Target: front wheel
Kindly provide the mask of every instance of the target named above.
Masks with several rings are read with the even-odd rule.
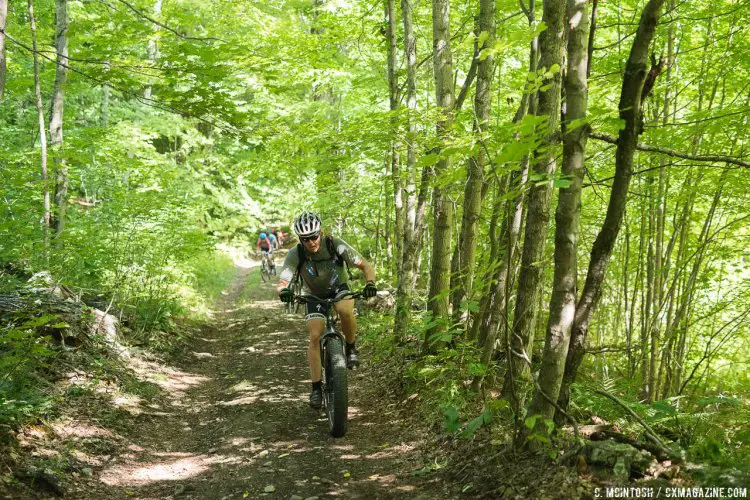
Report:
[[[264,257],[261,263],[261,278],[263,282],[266,282],[270,280],[270,270],[266,259]]]
[[[324,360],[325,377],[324,396],[329,426],[329,434],[334,437],[342,437],[346,434],[348,415],[348,392],[347,371],[342,339],[338,337],[331,337],[326,342],[324,352]]]

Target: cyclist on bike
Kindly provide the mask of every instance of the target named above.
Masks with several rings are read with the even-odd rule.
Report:
[[[256,246],[256,250],[260,250],[263,259],[267,260],[271,272],[275,273],[275,265],[273,259],[273,252],[275,245],[269,236],[264,232],[260,232],[258,240]]]
[[[305,211],[294,221],[294,230],[300,241],[300,245],[290,250],[285,259],[277,288],[281,302],[293,301],[293,292],[287,287],[297,274],[301,277],[303,286],[302,295],[314,295],[323,299],[332,298],[349,289],[347,272],[345,268],[345,264],[361,269],[367,282],[362,295],[367,299],[376,295],[375,274],[373,267],[356,251],[342,239],[321,234],[322,221],[316,213]],[[320,346],[320,338],[324,331],[327,311],[327,304],[310,301],[307,305],[307,313],[305,317],[309,336],[307,355],[311,374],[312,390],[310,397],[310,406],[318,410],[322,405],[322,396]],[[354,314],[354,299],[345,299],[334,304],[341,321],[342,330],[346,339],[347,367],[351,369],[359,364],[355,343],[357,323]]]
[[[283,232],[279,227],[275,227],[272,233],[273,234],[275,235],[278,241],[278,247],[279,249],[283,247],[285,236]]]

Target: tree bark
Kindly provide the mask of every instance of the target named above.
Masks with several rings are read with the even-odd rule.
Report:
[[[154,33],[148,42],[148,60],[150,63],[155,65],[158,55],[158,49],[157,38],[160,30],[160,26],[156,25],[154,27]],[[157,19],[161,14],[163,0],[156,0],[154,5],[153,12]],[[147,101],[151,99],[152,93],[152,88],[149,84],[144,91],[144,97]]]
[[[567,0],[568,41],[567,46],[567,69],[565,77],[566,123],[563,139],[563,152],[562,167],[563,179],[571,184],[560,189],[556,216],[553,289],[549,305],[550,313],[537,389],[529,410],[529,414],[539,414],[548,419],[553,418],[556,409],[553,402],[557,400],[563,376],[577,299],[577,246],[581,205],[581,194],[588,127],[585,123],[587,112],[588,16],[586,10],[586,0]]]
[[[111,66],[110,61],[106,59],[104,66],[105,75],[107,75],[105,81],[102,86],[102,98],[100,112],[100,126],[103,128],[107,128],[109,124],[109,110],[110,88],[108,81],[109,77],[109,73]]]
[[[28,0],[28,10],[32,43],[34,67],[34,84],[36,103],[38,114],[39,136],[40,140],[42,185],[43,193],[43,208],[42,227],[45,252],[49,251],[51,215],[49,180],[47,164],[47,135],[45,126],[43,105],[41,92],[37,44],[36,25],[32,0]]]
[[[399,140],[400,134],[396,112],[399,106],[399,97],[398,80],[396,72],[397,46],[395,0],[386,0],[385,13],[388,27],[386,31],[388,77],[389,91],[389,106],[391,114],[391,121],[392,135],[390,155],[391,173],[393,188],[395,223],[395,229],[394,234],[396,262],[396,275],[400,277],[403,273],[403,234],[404,230],[403,215],[404,211],[402,193],[403,193],[400,169],[400,151],[401,145]],[[390,277],[393,266],[389,263],[388,268]]]
[[[421,217],[417,218],[416,159],[416,146],[417,132],[415,120],[416,104],[416,73],[417,67],[416,44],[412,21],[412,7],[409,0],[401,0],[404,30],[404,39],[407,68],[406,97],[408,130],[406,136],[407,164],[407,180],[403,191],[405,196],[404,221],[402,252],[398,259],[402,261],[402,270],[397,279],[396,313],[394,326],[395,338],[397,342],[402,342],[406,335],[409,321],[416,274],[416,265],[419,249],[418,236],[421,231]]]
[[[64,99],[68,68],[68,37],[67,0],[56,0],[56,49],[57,53],[56,66],[56,74],[52,99],[49,124],[50,130],[50,145],[54,160],[56,173],[55,203],[56,207],[53,223],[55,230],[55,237],[58,238],[64,231],[66,220],[68,181],[68,168],[63,153],[63,117]]]
[[[476,156],[468,159],[467,166],[467,179],[465,184],[464,203],[460,237],[457,243],[459,254],[455,291],[452,298],[454,322],[465,323],[468,316],[468,308],[461,312],[461,304],[471,298],[476,256],[478,222],[480,217],[484,179],[484,171],[487,160],[484,137],[487,132],[491,109],[491,91],[494,68],[494,57],[489,50],[494,47],[496,27],[495,14],[495,0],[480,0],[479,25],[480,38],[485,32],[487,35],[479,49],[474,110],[476,119],[475,128],[478,136],[479,150]]]
[[[639,124],[641,116],[641,95],[648,70],[648,51],[661,15],[664,0],[649,0],[644,8],[625,69],[619,105],[619,117],[625,123],[619,133],[615,159],[615,175],[604,223],[592,247],[591,256],[583,292],[577,305],[563,382],[558,403],[560,407],[566,408],[569,400],[569,388],[575,376],[584,354],[585,341],[591,316],[599,302],[607,266],[622,222],[632,171],[633,158],[640,132]]]
[[[4,93],[6,78],[7,66],[5,52],[5,32],[7,17],[8,0],[0,0],[0,103],[2,103]]]
[[[511,338],[511,351],[508,357],[509,365],[503,390],[503,397],[509,400],[516,412],[522,405],[521,389],[528,381],[530,354],[541,285],[542,264],[549,220],[553,177],[556,167],[555,151],[557,147],[560,112],[561,67],[563,43],[565,2],[561,0],[550,0],[543,3],[543,21],[547,28],[540,34],[539,49],[541,57],[539,67],[551,73],[549,81],[545,82],[547,88],[538,92],[538,104],[537,115],[547,118],[538,132],[541,137],[539,146],[534,154],[533,172],[529,176],[528,212],[526,222],[523,251]]]
[[[434,229],[430,286],[428,298],[434,325],[425,334],[424,345],[425,351],[430,351],[434,345],[435,336],[443,333],[447,330],[449,318],[449,290],[451,255],[451,243],[453,216],[453,204],[445,189],[437,181],[433,188],[433,201]],[[452,58],[450,42],[450,9],[449,0],[433,0],[433,56],[437,106],[442,109],[436,125],[437,135],[442,147],[450,144],[455,99]],[[450,160],[445,157],[438,159],[434,169],[434,176],[437,180],[450,167]]]

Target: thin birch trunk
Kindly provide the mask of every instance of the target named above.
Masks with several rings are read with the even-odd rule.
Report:
[[[400,134],[396,112],[399,105],[399,99],[398,78],[396,74],[397,47],[396,26],[396,9],[394,0],[385,0],[385,14],[388,27],[386,31],[389,96],[389,107],[391,114],[391,130],[392,135],[390,155],[391,173],[393,188],[394,212],[395,216],[394,235],[396,262],[396,275],[400,277],[403,273],[404,210],[402,183],[400,169],[400,152],[401,146],[399,138]],[[389,264],[387,273],[390,279],[393,266]]]
[[[36,25],[32,0],[28,0],[28,10],[32,43],[34,67],[34,84],[36,103],[38,114],[39,133],[41,154],[41,167],[43,198],[43,208],[42,227],[45,252],[48,255],[50,244],[51,208],[50,198],[49,179],[47,165],[47,135],[45,127],[44,114],[40,83],[38,52],[37,45]]]
[[[408,129],[406,136],[407,164],[407,181],[404,187],[405,202],[402,253],[399,258],[402,262],[402,270],[397,279],[396,313],[394,331],[396,341],[401,342],[405,338],[408,327],[414,289],[417,274],[416,269],[419,251],[418,241],[421,230],[422,216],[418,217],[416,179],[416,142],[417,138],[416,119],[416,72],[417,68],[416,51],[416,40],[413,29],[412,20],[412,7],[409,0],[401,0],[404,30],[404,39],[407,68],[406,97]]]
[[[5,31],[7,19],[8,0],[0,0],[0,104],[3,100],[6,78],[7,66],[5,52],[6,54],[5,45]]]
[[[102,86],[102,98],[100,112],[100,126],[103,128],[107,128],[109,123],[109,110],[110,88],[108,81],[110,68],[111,68],[110,61],[106,59],[104,66],[105,75],[107,75],[107,79]]]
[[[154,34],[149,38],[147,51],[148,55],[148,62],[155,66],[158,56],[158,36],[160,28],[157,24],[154,28]],[[154,5],[153,12],[156,18],[160,17],[162,10],[162,6],[163,0],[156,0]],[[146,100],[150,100],[152,96],[152,88],[149,84],[144,91],[144,97]]]

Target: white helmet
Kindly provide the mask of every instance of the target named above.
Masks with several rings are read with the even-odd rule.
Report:
[[[306,211],[297,217],[294,223],[294,232],[300,237],[316,236],[320,232],[322,223],[319,215],[313,212]]]

